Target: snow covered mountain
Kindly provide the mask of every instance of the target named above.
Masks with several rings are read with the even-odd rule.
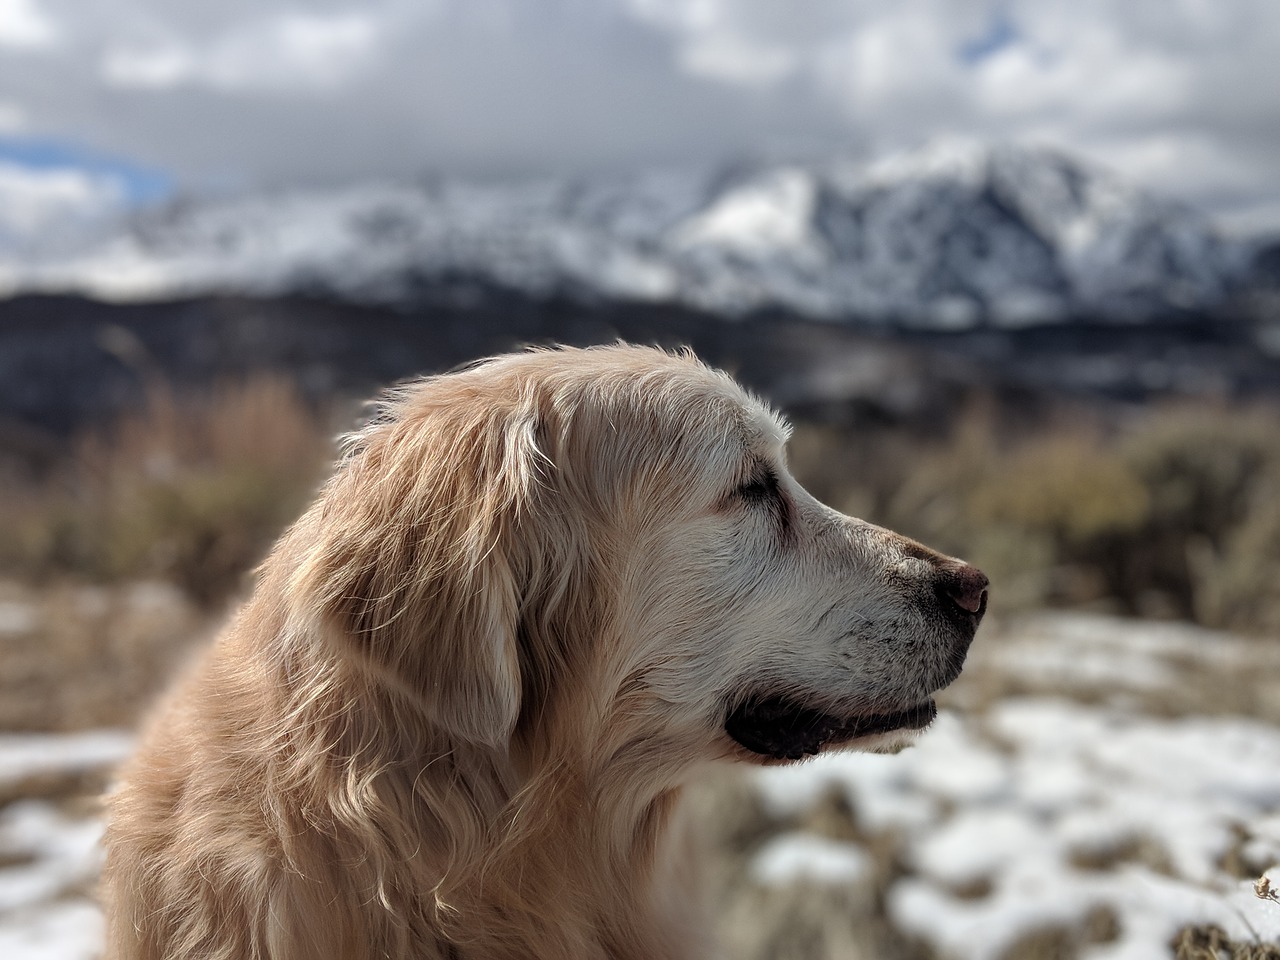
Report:
[[[1189,208],[1148,195],[1108,173],[1048,149],[953,143],[864,165],[841,162],[742,167],[716,171],[660,171],[628,176],[493,183],[441,180],[412,184],[375,184],[172,205],[74,251],[11,253],[0,259],[0,292],[72,291],[113,300],[145,300],[219,292],[256,294],[320,293],[358,302],[404,304],[496,287],[531,295],[678,303],[732,316],[769,307],[820,318],[933,328],[1014,327],[1081,318],[1119,322],[1210,312],[1223,303],[1242,272],[1243,248],[1220,237],[1205,218]]]

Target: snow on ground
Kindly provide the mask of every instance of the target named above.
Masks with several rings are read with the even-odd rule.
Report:
[[[91,898],[98,867],[101,826],[97,818],[51,799],[17,799],[0,809],[0,957],[9,960],[88,960],[99,954],[102,936],[102,919]],[[111,767],[128,753],[132,738],[119,731],[97,731],[66,735],[0,735],[0,792],[7,796],[47,792],[49,779]]]
[[[126,757],[133,739],[125,732],[110,730],[106,731],[92,731],[71,735],[43,734],[0,734],[0,788],[19,783],[32,776],[69,773],[111,765]]]
[[[1280,725],[1239,705],[1258,702],[1243,690],[1273,689],[1278,677],[1275,645],[1178,626],[1143,624],[1074,614],[1029,618],[980,637],[970,665],[937,721],[914,747],[894,756],[836,754],[796,766],[752,771],[748,778],[772,827],[749,860],[748,881],[767,895],[803,884],[852,891],[883,881],[883,898],[849,897],[843,903],[883,902],[889,924],[940,959],[998,960],[1026,935],[1049,928],[1080,932],[1073,942],[1088,960],[1168,957],[1173,934],[1189,924],[1216,924],[1238,941],[1280,940],[1280,904],[1255,897],[1252,879],[1280,863]],[[110,766],[127,752],[130,738],[118,732],[0,737],[0,823],[0,959],[78,960],[97,956],[102,921],[91,899],[101,829],[89,806],[49,793],[48,779]],[[805,818],[834,795],[842,798],[856,829],[836,840]],[[1205,710],[1204,689],[1217,690],[1214,708]],[[22,784],[43,782],[47,786],[23,796]],[[1224,699],[1239,687],[1240,703]],[[893,868],[882,867],[888,849]]]
[[[1224,872],[1221,863],[1244,833],[1256,844],[1249,857],[1259,863],[1280,861],[1274,813],[1280,805],[1280,729],[1247,720],[1189,718],[1168,722],[1047,698],[1028,698],[1002,703],[983,719],[944,714],[917,746],[896,756],[832,755],[798,768],[765,770],[758,779],[768,807],[774,815],[800,812],[832,788],[844,793],[863,830],[896,832],[908,872],[888,892],[889,915],[898,927],[932,944],[943,956],[981,960],[1000,957],[1019,937],[1048,923],[1082,926],[1095,908],[1110,908],[1119,924],[1119,938],[1093,948],[1085,955],[1113,960],[1159,956],[1179,928],[1191,923],[1216,923],[1237,939],[1280,938],[1280,907],[1252,897],[1252,883]],[[817,847],[815,860],[830,856]]]
[[[861,834],[892,837],[903,869],[886,891],[888,917],[899,930],[922,940],[943,958],[996,960],[1027,934],[1047,926],[1084,931],[1103,912],[1109,932],[1082,947],[1080,955],[1098,960],[1168,956],[1174,934],[1189,924],[1216,924],[1237,941],[1280,941],[1280,904],[1256,898],[1252,880],[1280,861],[1280,726],[1230,713],[1155,718],[1127,694],[1163,685],[1166,708],[1182,684],[1193,684],[1205,672],[1247,665],[1251,649],[1263,668],[1274,669],[1274,646],[1183,627],[1134,624],[1094,617],[1053,616],[1025,623],[996,648],[1005,671],[1037,670],[1040,684],[1078,691],[1087,679],[1091,703],[1040,692],[997,699],[981,708],[944,712],[915,747],[894,756],[835,753],[798,767],[763,769],[756,778],[768,812],[783,821],[799,818],[834,792],[845,799]],[[989,661],[975,665],[979,675],[994,668]]]

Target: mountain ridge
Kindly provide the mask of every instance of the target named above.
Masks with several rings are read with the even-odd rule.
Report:
[[[1141,323],[1221,312],[1247,280],[1248,245],[1218,235],[1208,219],[1189,207],[1149,195],[1109,173],[1048,148],[952,142],[867,165],[838,160],[804,163],[744,164],[713,170],[654,170],[622,175],[479,183],[441,177],[420,183],[372,184],[177,204],[137,217],[126,229],[75,249],[0,259],[0,292],[75,293],[122,302],[232,293],[266,296],[317,294],[355,303],[412,308],[434,298],[467,296],[469,286],[505,289],[524,296],[671,304],[732,318],[778,309],[813,319],[925,330],[1008,329],[1084,319],[1107,323]]]

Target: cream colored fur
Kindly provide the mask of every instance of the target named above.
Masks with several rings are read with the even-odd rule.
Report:
[[[402,387],[350,444],[333,478],[263,563],[255,592],[212,649],[157,711],[111,802],[103,892],[111,960],[281,960],[442,958],[675,958],[707,955],[670,829],[683,784],[709,761],[750,758],[723,732],[725,710],[754,683],[798,685],[834,709],[887,709],[922,698],[946,681],[956,655],[916,595],[938,558],[898,536],[829,510],[810,498],[784,470],[785,426],[728,378],[684,356],[618,346],[515,354]],[[788,515],[782,519],[735,494],[760,463],[777,472]],[[902,738],[892,733],[857,745],[874,748]]]

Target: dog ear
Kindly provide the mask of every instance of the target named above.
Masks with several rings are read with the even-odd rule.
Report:
[[[521,709],[521,668],[517,639],[523,566],[515,530],[530,507],[540,465],[535,411],[529,408],[500,410],[480,397],[456,396],[448,377],[420,382],[386,403],[381,416],[351,441],[348,455],[302,528],[314,542],[301,545],[307,559],[297,567],[290,595],[310,604],[321,619],[317,626],[376,681],[412,698],[432,722],[458,739],[500,746],[511,736]]]

